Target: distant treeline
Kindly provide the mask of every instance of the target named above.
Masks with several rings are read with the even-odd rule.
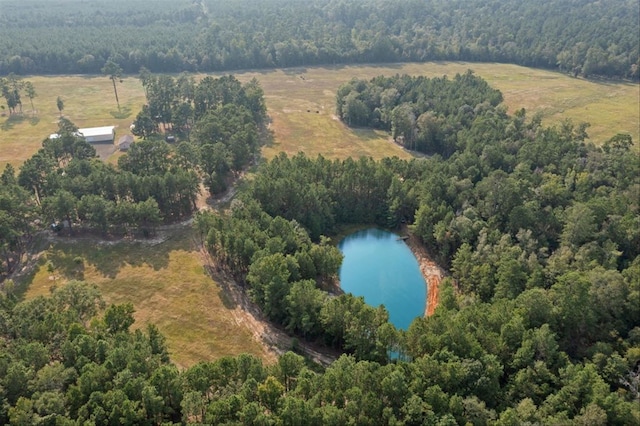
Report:
[[[42,0],[17,3],[0,0],[0,74],[39,74],[98,73],[110,57],[128,73],[136,73],[143,66],[154,72],[217,71],[237,69],[380,62],[454,60],[514,63],[521,65],[562,70],[577,75],[637,79],[640,47],[638,36],[639,4],[634,0],[547,0],[532,2],[521,0],[406,0],[390,2],[379,0],[321,0],[306,2],[296,0],[172,1],[69,1],[57,4]]]

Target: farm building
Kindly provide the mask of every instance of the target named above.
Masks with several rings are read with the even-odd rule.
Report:
[[[78,129],[79,135],[83,136],[87,142],[92,143],[114,143],[115,137],[115,126],[106,126],[100,127]]]
[[[92,143],[109,143],[113,144],[115,139],[115,126],[105,126],[101,127],[85,128],[78,129],[77,134],[78,136],[82,136],[87,142]],[[54,139],[60,136],[56,133],[49,135],[49,139]]]
[[[120,151],[126,151],[130,148],[131,144],[135,141],[132,135],[127,134],[120,137],[117,144]]]

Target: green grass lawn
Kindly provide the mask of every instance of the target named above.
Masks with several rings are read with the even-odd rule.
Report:
[[[543,112],[545,124],[555,124],[568,117],[576,123],[585,121],[591,124],[588,132],[593,142],[600,144],[618,132],[630,133],[636,143],[640,136],[640,86],[634,83],[603,81],[591,81],[574,78],[560,73],[506,64],[447,62],[299,68],[259,71],[235,72],[241,82],[256,77],[263,87],[274,134],[274,143],[264,149],[265,157],[270,158],[282,151],[292,154],[302,151],[312,156],[320,153],[331,158],[367,155],[377,158],[396,155],[405,159],[412,155],[388,142],[388,134],[365,129],[350,129],[335,119],[335,94],[338,86],[354,77],[368,79],[378,75],[406,74],[431,76],[454,75],[471,69],[503,92],[506,104],[511,113],[517,109],[526,108],[532,114],[538,111]],[[80,127],[115,125],[117,137],[129,132],[129,126],[144,103],[144,94],[140,81],[134,76],[125,77],[117,86],[122,110],[117,109],[111,81],[106,76],[60,76],[46,77],[37,76],[25,78],[32,81],[38,95],[33,101],[37,114],[32,114],[28,99],[24,99],[24,115],[20,118],[0,117],[0,169],[8,163],[18,166],[40,148],[43,139],[56,130],[59,115],[55,99],[60,95],[64,100],[64,115]]]
[[[25,298],[49,294],[52,285],[62,285],[72,279],[80,279],[97,285],[107,303],[133,303],[135,310],[135,327],[143,327],[149,323],[156,324],[166,338],[172,360],[181,367],[187,367],[201,360],[213,360],[223,356],[250,353],[260,357],[265,355],[261,344],[256,342],[247,328],[237,324],[231,312],[235,307],[225,298],[221,288],[205,271],[191,232],[186,229],[174,233],[172,238],[164,242],[151,246],[147,243],[119,242],[110,245],[98,244],[91,240],[69,241],[61,237],[46,249],[32,274],[17,283]],[[49,261],[55,266],[52,274],[47,266]]]
[[[543,114],[544,124],[553,125],[569,117],[575,123],[588,122],[592,125],[587,130],[593,143],[600,144],[619,132],[630,133],[637,144],[640,134],[640,85],[626,82],[594,81],[574,78],[561,73],[506,64],[447,62],[422,63],[300,68],[259,72],[245,72],[235,74],[242,82],[254,77],[260,81],[264,90],[276,142],[262,151],[269,158],[282,151],[292,154],[302,151],[314,156],[319,153],[332,158],[367,155],[377,158],[395,155],[404,158],[410,157],[409,153],[388,142],[389,136],[382,132],[350,129],[335,119],[335,92],[341,84],[353,78],[369,79],[379,75],[409,74],[433,77],[446,75],[450,77],[470,69],[503,92],[504,102],[510,113],[524,107],[531,117],[536,111]]]

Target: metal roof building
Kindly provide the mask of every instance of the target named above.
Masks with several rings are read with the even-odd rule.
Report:
[[[115,126],[103,126],[105,127],[84,128],[78,129],[78,134],[84,137],[87,142],[92,143],[114,143],[115,137]]]
[[[133,144],[134,143],[134,139],[132,135],[127,134],[120,137],[118,141],[118,149],[121,151],[125,151],[129,149],[132,143]]]
[[[113,144],[115,139],[115,126],[102,126],[104,127],[82,128],[78,129],[76,134],[84,138],[87,142],[92,143],[109,143]],[[60,136],[56,133],[49,135],[49,139],[54,139]]]

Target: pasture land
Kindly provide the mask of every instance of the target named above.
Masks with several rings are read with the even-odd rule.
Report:
[[[55,103],[59,95],[63,99],[64,107],[61,114],[80,128],[116,125],[116,138],[129,133],[129,127],[145,101],[144,92],[139,79],[133,77],[125,78],[117,84],[121,108],[118,110],[111,80],[105,76],[74,76],[28,76],[23,79],[32,82],[37,95],[33,100],[34,111],[32,111],[29,99],[23,93],[23,116],[4,117],[0,118],[0,168],[3,169],[8,162],[17,167],[37,151],[48,135],[57,131],[57,124],[60,114]]]
[[[157,241],[100,243],[93,238],[75,238],[71,240],[63,236],[50,239],[35,268],[31,273],[18,281],[19,287],[25,298],[49,294],[52,285],[60,286],[72,279],[84,280],[98,286],[107,304],[132,302],[135,309],[135,322],[133,327],[143,328],[150,323],[156,324],[166,338],[171,358],[179,367],[186,368],[201,360],[214,360],[223,356],[250,353],[268,360],[273,358],[256,339],[246,324],[239,322],[234,310],[239,309],[218,283],[207,274],[191,230],[183,226]],[[53,266],[53,271],[47,266],[49,261]]]
[[[235,73],[239,79],[244,80],[255,77],[262,83],[275,137],[275,144],[264,149],[265,156],[269,158],[282,151],[292,154],[302,151],[314,156],[318,153],[331,157],[370,155],[375,158],[393,155],[407,158],[410,154],[388,142],[388,136],[383,132],[350,129],[334,118],[335,94],[338,87],[352,78],[368,79],[381,75],[390,76],[396,74],[422,75],[432,77],[446,75],[451,78],[470,69],[501,91],[509,113],[525,107],[530,117],[537,112],[543,113],[543,123],[551,126],[568,118],[575,123],[587,122],[591,124],[587,131],[592,141],[599,145],[619,132],[631,134],[636,144],[640,135],[640,86],[636,83],[586,80],[571,77],[561,73],[506,64],[449,62],[418,63],[301,68],[257,72]]]
[[[640,134],[640,86],[636,83],[585,80],[570,77],[560,73],[506,64],[446,62],[298,68],[256,71],[233,72],[243,82],[255,77],[259,80],[264,90],[274,138],[273,143],[263,149],[267,159],[282,151],[292,154],[302,151],[311,156],[322,154],[331,158],[367,155],[377,158],[396,155],[405,159],[412,155],[390,142],[387,134],[367,129],[349,129],[335,118],[335,94],[338,86],[354,77],[367,79],[380,75],[408,74],[431,76],[454,75],[470,69],[503,92],[509,113],[524,107],[531,114],[540,110],[546,124],[555,124],[568,117],[576,123],[589,122],[592,126],[587,130],[593,142],[599,144],[619,132],[630,133],[637,144]],[[25,78],[33,83],[38,94],[33,103],[37,113],[32,113],[28,98],[23,99],[23,117],[0,117],[0,170],[9,162],[17,167],[39,149],[44,138],[56,130],[59,114],[55,99],[60,95],[64,101],[63,115],[80,127],[116,125],[116,138],[129,132],[129,126],[145,101],[143,89],[138,78],[130,75],[117,85],[122,109],[117,109],[111,81],[105,76],[34,76]]]

